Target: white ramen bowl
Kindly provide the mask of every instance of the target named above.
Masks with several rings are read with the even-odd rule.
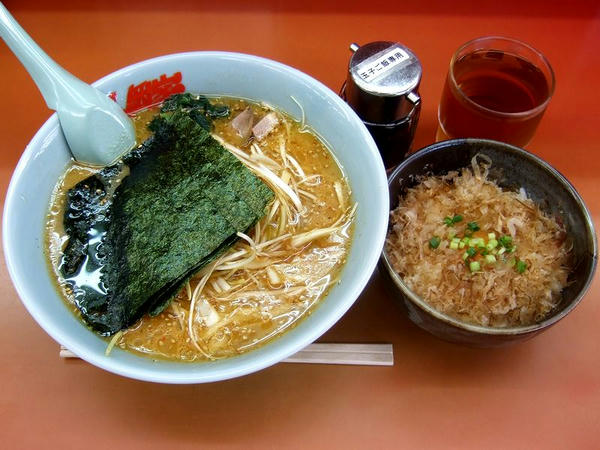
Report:
[[[33,317],[50,336],[86,361],[114,373],[141,380],[169,383],[199,383],[226,379],[254,372],[281,361],[314,341],[331,327],[351,306],[361,293],[377,263],[385,238],[389,210],[386,174],[375,143],[358,117],[336,94],[319,82],[297,70],[276,62],[254,56],[221,52],[191,52],[160,57],[135,64],[115,72],[93,84],[104,92],[116,92],[119,103],[124,107],[128,88],[141,82],[180,72],[187,91],[206,94],[239,97],[265,102],[299,119],[301,112],[293,97],[303,106],[307,123],[327,144],[343,168],[358,206],[352,246],[339,282],[313,311],[294,328],[262,347],[239,356],[212,362],[185,363],[155,360],[117,349],[105,357],[106,343],[68,309],[55,287],[47,261],[43,233],[50,197],[55,184],[70,162],[71,156],[55,113],[40,129],[26,148],[13,174],[6,198],[3,220],[4,249],[7,267],[20,298]]]

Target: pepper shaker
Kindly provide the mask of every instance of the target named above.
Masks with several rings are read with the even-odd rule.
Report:
[[[422,74],[422,66],[415,54],[402,44],[386,41],[377,41],[360,46],[354,43],[349,46],[353,54],[349,62],[347,78],[342,88],[341,95],[360,117],[377,144],[386,168],[391,168],[403,160],[411,147],[421,108],[421,100],[418,90]]]

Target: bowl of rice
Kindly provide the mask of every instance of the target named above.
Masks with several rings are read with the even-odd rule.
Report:
[[[558,322],[578,305],[591,283],[597,263],[597,241],[591,217],[581,197],[567,179],[542,159],[522,149],[501,142],[479,139],[457,139],[437,143],[418,151],[400,164],[389,177],[391,214],[387,238],[380,264],[387,285],[410,319],[421,328],[444,340],[472,346],[493,347],[530,338]]]

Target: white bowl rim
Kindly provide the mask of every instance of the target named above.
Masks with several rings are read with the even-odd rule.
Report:
[[[389,201],[387,193],[387,179],[384,166],[374,141],[363,123],[349,106],[330,89],[319,81],[292,67],[263,57],[234,52],[214,51],[195,51],[163,55],[138,62],[119,69],[95,81],[92,85],[97,86],[123,76],[142,67],[178,58],[199,57],[213,57],[230,58],[243,61],[256,62],[291,74],[320,90],[352,120],[366,142],[370,143],[364,149],[379,167],[372,184],[384,194],[376,222],[378,226],[376,233],[370,236],[372,249],[362,261],[363,270],[360,277],[352,280],[352,288],[339,303],[334,312],[321,321],[319,327],[313,327],[302,336],[303,345],[288,345],[284,347],[274,347],[273,351],[256,358],[248,357],[252,351],[237,357],[244,360],[229,371],[213,370],[207,375],[197,371],[164,373],[154,371],[149,368],[133,366],[90,351],[67,333],[47,321],[40,309],[36,305],[36,300],[27,298],[19,281],[19,275],[8,256],[12,254],[11,245],[7,239],[3,239],[3,248],[7,269],[21,301],[38,324],[55,340],[89,363],[113,373],[138,380],[174,384],[200,383],[224,380],[245,375],[268,367],[290,356],[318,338],[336,323],[347,311],[358,298],[364,289],[377,265],[386,236],[389,210]],[[6,195],[2,223],[2,233],[5,238],[8,234],[7,212],[11,210],[15,201],[15,186],[32,156],[34,147],[55,129],[60,126],[55,112],[36,133],[25,149],[12,175]],[[176,362],[173,364],[204,364]],[[266,346],[277,342],[277,338]]]

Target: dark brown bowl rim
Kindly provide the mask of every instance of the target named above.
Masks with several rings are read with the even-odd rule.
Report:
[[[556,178],[560,183],[572,196],[583,213],[586,224],[586,230],[592,243],[592,265],[582,288],[566,308],[541,322],[532,325],[515,327],[495,328],[466,323],[458,320],[433,308],[406,285],[392,267],[387,256],[385,245],[383,249],[381,258],[384,265],[394,283],[411,302],[425,312],[439,320],[455,327],[471,332],[492,335],[520,335],[542,330],[554,324],[563,318],[579,304],[589,288],[594,276],[597,264],[598,250],[595,230],[591,216],[582,198],[568,179],[548,163],[539,157],[521,148],[505,143],[493,140],[473,138],[447,140],[435,143],[415,152],[399,164],[388,177],[388,187],[390,188],[407,165],[423,156],[450,148],[460,147],[466,144],[477,144],[495,147],[520,156],[532,163],[540,166],[552,176]]]

